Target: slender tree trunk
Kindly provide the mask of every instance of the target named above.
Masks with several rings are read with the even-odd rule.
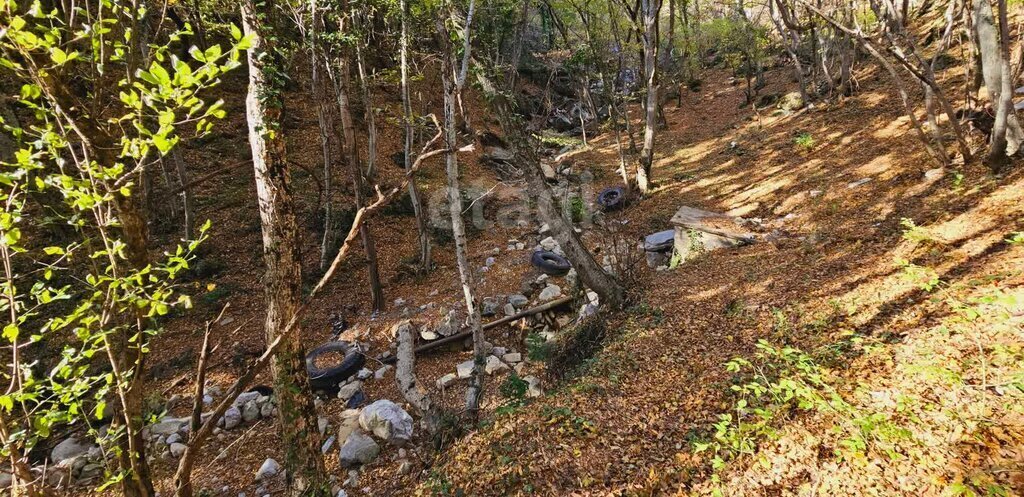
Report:
[[[371,92],[365,67],[363,52],[365,41],[365,22],[362,22],[363,14],[353,12],[353,19],[360,19],[358,26],[358,38],[355,44],[355,50],[358,78],[364,109],[364,119],[366,123],[368,139],[367,144],[366,177],[371,178],[376,177],[377,151],[377,130],[375,120],[375,112]]]
[[[643,37],[644,47],[644,68],[647,94],[645,104],[645,123],[643,144],[640,155],[640,162],[637,171],[637,185],[641,192],[645,194],[651,190],[651,179],[656,130],[658,123],[658,92],[659,92],[657,63],[658,41],[658,19],[661,6],[661,0],[641,0],[643,12],[644,33]]]
[[[1009,162],[1009,157],[1015,154],[1020,147],[1024,134],[1014,112],[1012,98],[1013,87],[1010,78],[1011,72],[1009,64],[1009,32],[1005,2],[998,0],[999,18],[999,26],[996,26],[991,5],[988,0],[975,0],[974,21],[980,48],[983,78],[995,111],[995,118],[986,162],[993,170],[999,170]]]
[[[279,59],[281,55],[274,43],[277,38],[272,27],[274,17],[279,15],[270,0],[248,0],[242,4],[242,14],[245,31],[252,39],[252,48],[248,51],[249,85],[246,102],[247,116],[263,236],[264,258],[267,268],[264,279],[267,312],[265,324],[267,344],[273,343],[285,329],[301,304],[301,271],[298,233],[295,219],[283,132],[281,128],[283,105]],[[330,486],[320,449],[317,421],[307,378],[304,349],[297,326],[283,338],[272,363],[272,372],[279,413],[279,426],[288,496],[330,496]]]
[[[473,331],[474,365],[466,395],[466,409],[472,419],[476,419],[483,392],[483,368],[486,355],[485,342],[481,325],[480,311],[476,301],[475,278],[469,261],[468,248],[462,214],[462,207],[457,156],[457,138],[455,126],[456,86],[453,80],[454,70],[450,37],[443,15],[439,13],[437,21],[438,41],[441,47],[441,68],[444,97],[444,137],[446,152],[447,193],[458,267],[463,294],[469,318],[469,327]]]
[[[404,140],[404,169],[409,172],[413,163],[412,153],[414,137],[413,128],[413,117],[409,87],[408,74],[409,31],[408,6],[407,0],[400,0],[401,18],[401,46],[400,61]],[[426,217],[421,201],[416,179],[414,175],[410,180],[408,190],[411,202],[413,206],[418,238],[420,271],[427,272],[431,269],[431,246]]]
[[[310,26],[311,92],[317,100],[316,109],[323,167],[323,204],[324,214],[319,266],[321,272],[326,271],[332,260],[337,249],[340,234],[335,222],[334,205],[334,180],[332,157],[331,137],[334,131],[334,124],[331,118],[328,95],[321,75],[321,61],[327,59],[322,56],[320,37],[323,22],[319,0],[310,0],[309,5],[311,16]]]
[[[195,234],[195,214],[194,197],[192,189],[189,185],[187,170],[181,150],[175,147],[171,152],[171,159],[174,163],[178,182],[181,189],[182,206],[184,227],[184,235],[186,240],[192,240]]]
[[[354,124],[352,118],[348,87],[350,80],[350,61],[342,57],[337,64],[339,71],[334,81],[342,127],[344,153],[353,177],[354,195],[357,210],[363,206],[364,181],[359,159]],[[382,309],[384,304],[382,288],[380,281],[374,240],[367,221],[360,226],[360,234],[367,262],[368,275],[371,293],[372,307],[375,311]]]

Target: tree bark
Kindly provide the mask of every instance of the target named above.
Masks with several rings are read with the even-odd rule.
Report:
[[[400,0],[401,20],[400,61],[404,140],[403,148],[404,168],[408,175],[413,163],[412,153],[414,136],[413,129],[413,117],[408,77],[409,27],[408,0]],[[419,263],[421,271],[428,272],[431,268],[431,246],[426,217],[420,198],[420,193],[414,176],[409,182],[408,190],[414,213],[417,229],[417,235],[419,250]]]
[[[640,155],[640,161],[637,171],[637,185],[640,191],[645,194],[651,190],[651,178],[656,129],[658,124],[659,92],[657,55],[658,51],[658,19],[661,7],[661,0],[641,0],[643,19],[644,67],[646,86],[644,139]]]
[[[246,101],[247,117],[263,236],[263,248],[266,270],[264,281],[267,312],[265,326],[267,344],[282,340],[273,359],[272,371],[275,394],[278,400],[279,426],[288,496],[326,496],[330,494],[330,487],[320,449],[317,422],[305,367],[305,354],[298,326],[288,327],[301,304],[301,268],[298,250],[299,242],[291,195],[290,178],[281,121],[283,106],[278,46],[271,20],[278,15],[271,0],[248,0],[242,4],[242,14],[245,31],[252,39],[252,48],[248,51],[249,83]]]
[[[469,318],[469,328],[473,331],[474,365],[466,395],[466,409],[471,419],[476,419],[483,392],[483,368],[486,355],[485,342],[481,325],[481,315],[476,301],[475,278],[469,260],[467,241],[462,216],[462,201],[460,188],[457,155],[457,138],[455,126],[456,84],[453,80],[455,72],[449,31],[443,14],[439,11],[437,20],[438,42],[441,48],[441,67],[444,101],[444,137],[446,156],[447,193],[457,262],[463,294]]]

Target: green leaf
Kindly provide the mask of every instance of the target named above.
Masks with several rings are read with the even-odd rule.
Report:
[[[57,65],[62,65],[70,59],[68,55],[65,51],[58,47],[53,47],[50,52],[50,56],[52,61]]]
[[[19,329],[17,325],[13,323],[9,323],[4,327],[3,331],[3,335],[9,342],[13,342],[17,340],[19,333]]]
[[[234,24],[230,25],[230,30],[232,38],[237,41],[242,39],[242,32],[238,26]]]

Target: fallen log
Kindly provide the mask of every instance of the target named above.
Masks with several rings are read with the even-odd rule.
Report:
[[[507,316],[485,324],[481,327],[484,331],[506,323],[555,308],[570,302],[578,297],[575,295],[558,299],[529,309],[524,310],[511,316]],[[412,352],[416,355],[472,336],[472,330],[466,330],[447,337],[432,341],[419,346]],[[394,364],[396,361],[396,356],[389,354],[383,354],[376,359],[383,364]]]

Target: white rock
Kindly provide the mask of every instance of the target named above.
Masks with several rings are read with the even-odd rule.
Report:
[[[261,397],[260,392],[256,391],[249,391],[241,393],[233,402],[233,406],[242,406],[251,401],[254,401]]]
[[[367,368],[363,368],[358,371],[357,375],[357,379],[361,380],[365,380],[373,376],[373,371]]]
[[[540,386],[540,381],[538,377],[532,376],[527,376],[522,379],[528,383],[528,387],[526,395],[531,398],[539,397],[543,395],[543,391]]]
[[[326,417],[318,417],[317,423],[318,425],[318,432],[322,438],[326,432],[328,427],[330,423]]]
[[[246,422],[251,422],[261,417],[261,409],[257,405],[256,400],[252,400],[243,405],[241,412],[242,419]]]
[[[538,301],[544,302],[552,300],[559,298],[562,294],[561,288],[557,285],[552,284],[548,284],[540,293],[538,297]]]
[[[516,308],[510,303],[506,303],[503,308],[503,311],[506,316],[512,316],[516,314]]]
[[[175,434],[169,435],[165,441],[166,444],[170,445],[172,444],[181,442],[182,438],[178,433],[173,433]]]
[[[396,307],[396,308],[405,306],[406,302],[403,298],[398,298],[394,300],[394,307]]]
[[[169,445],[170,454],[176,458],[180,458],[184,453],[187,448],[186,444],[178,443],[173,443]]]
[[[375,402],[363,409],[359,417],[359,424],[363,429],[392,444],[401,446],[413,436],[413,418],[399,406],[390,400],[383,399]]]
[[[510,363],[517,363],[522,361],[522,357],[520,353],[515,352],[504,354],[501,358],[503,362]]]
[[[321,448],[322,454],[326,454],[333,446],[336,440],[336,436],[332,435],[323,443]]]
[[[363,387],[363,382],[357,380],[346,384],[339,389],[338,394],[338,398],[347,401],[351,398]]]
[[[456,374],[452,373],[448,373],[438,379],[436,383],[439,389],[443,389],[452,383],[458,378]]]
[[[490,375],[491,374],[509,369],[509,366],[501,361],[499,358],[493,355],[487,356],[485,367],[485,372]]]
[[[469,378],[471,376],[474,364],[474,362],[472,359],[456,365],[456,371],[457,377],[461,379]]]
[[[256,480],[261,481],[272,477],[278,474],[281,468],[279,464],[273,458],[267,458],[256,473]]]
[[[550,236],[540,241],[540,245],[544,250],[551,251],[555,251],[556,249],[560,249],[559,243],[552,237]]]

